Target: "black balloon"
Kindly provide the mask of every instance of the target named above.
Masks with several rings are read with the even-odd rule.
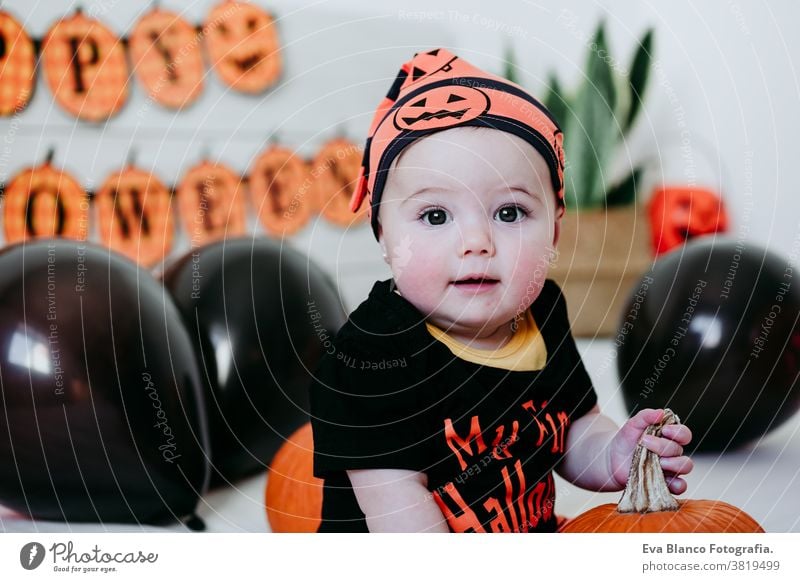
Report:
[[[704,237],[675,250],[661,258],[632,291],[618,331],[618,368],[626,404],[631,414],[642,408],[670,407],[694,433],[689,450],[718,452],[737,447],[761,437],[794,414],[800,405],[800,328],[797,323],[800,310],[800,289],[789,261],[761,248],[724,238]]]
[[[209,480],[208,442],[199,373],[190,338],[173,303],[156,279],[124,257],[94,244],[65,240],[42,240],[10,246],[0,251],[0,473],[0,503],[32,518],[77,522],[159,523],[192,514]]]
[[[265,238],[239,238],[213,243],[188,252],[163,274],[164,284],[171,292],[195,343],[205,381],[212,455],[212,484],[220,485],[264,470],[282,443],[298,428],[308,421],[308,386],[317,363],[346,317],[333,282],[302,253]]]

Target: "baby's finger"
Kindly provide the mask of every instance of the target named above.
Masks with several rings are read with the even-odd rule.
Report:
[[[629,420],[632,425],[643,430],[647,429],[652,424],[658,423],[661,419],[664,413],[663,409],[656,409],[646,408],[641,410]]]
[[[665,437],[675,441],[682,445],[686,445],[692,440],[692,434],[690,429],[685,425],[678,424],[674,425],[667,425],[662,428],[662,435]]]
[[[685,480],[679,477],[668,477],[667,480],[668,487],[671,492],[675,494],[682,494],[687,490],[688,486]]]
[[[657,454],[661,457],[680,457],[683,453],[683,447],[674,441],[652,435],[643,435],[642,442],[647,449]]]
[[[694,466],[693,460],[686,456],[679,456],[675,457],[663,457],[660,459],[660,463],[663,470],[672,474],[677,475],[687,474],[691,472]]]
[[[663,409],[651,409],[647,408],[641,410],[623,425],[622,430],[628,437],[632,436],[634,440],[638,440],[639,436],[652,424],[659,422],[663,414]]]

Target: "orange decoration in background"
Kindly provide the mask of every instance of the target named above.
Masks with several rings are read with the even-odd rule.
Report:
[[[310,423],[306,423],[287,440],[278,451],[270,465],[265,496],[267,517],[272,531],[280,533],[315,533],[321,523],[323,488],[323,480],[313,476],[313,436]]]
[[[122,43],[108,28],[97,20],[85,17],[79,11],[74,16],[61,19],[49,30],[43,41],[42,60],[46,80],[57,102],[69,113],[85,120],[94,121],[102,120],[116,113],[127,100],[128,67],[125,53]]]
[[[109,176],[95,197],[99,219],[99,234],[103,244],[144,266],[151,267],[164,259],[172,244],[174,232],[170,192],[156,176],[130,166]]]
[[[274,83],[280,76],[282,65],[277,29],[271,15],[256,5],[230,0],[226,0],[215,7],[208,16],[204,31],[206,35],[210,63],[224,83],[236,90],[248,93],[258,93]]]
[[[5,242],[9,243],[26,241],[37,238],[48,238],[57,237],[81,240],[86,240],[88,235],[88,220],[89,202],[86,193],[76,180],[66,172],[52,167],[49,162],[35,168],[29,168],[19,173],[7,186],[5,190],[4,224]]]
[[[35,62],[36,58],[33,43],[23,28],[15,18],[7,12],[0,10],[0,116],[9,116],[22,110],[28,103],[31,97],[35,80]]]
[[[356,214],[350,211],[349,203],[360,171],[363,152],[358,146],[345,139],[336,138],[324,144],[311,163],[311,174],[317,210],[332,223],[345,227],[363,222],[366,218],[366,205],[362,206]]]
[[[695,237],[728,230],[728,218],[722,199],[714,192],[705,188],[681,187],[662,187],[655,191],[648,204],[654,253],[658,255],[678,246]]]
[[[278,237],[293,234],[302,228],[307,222],[311,213],[311,184],[308,178],[308,168],[306,162],[288,148],[272,146],[261,155],[255,162],[249,176],[249,188],[253,207],[257,212],[261,223],[270,234]]]
[[[186,234],[194,248],[220,239],[238,236],[245,233],[246,227],[245,201],[239,176],[226,166],[205,161],[191,169],[182,180],[177,192],[179,210]]]
[[[159,9],[154,9],[138,21],[129,38],[130,53],[136,75],[154,100],[167,107],[179,109],[194,101],[200,94],[203,88],[204,68],[198,35],[193,27],[179,15],[170,11]]]

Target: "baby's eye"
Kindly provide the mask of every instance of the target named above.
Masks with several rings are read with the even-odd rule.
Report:
[[[420,219],[427,224],[432,226],[436,226],[444,224],[447,222],[447,211],[441,208],[431,208],[423,211],[419,216]],[[426,215],[430,220],[426,221],[425,219]]]
[[[523,217],[527,216],[528,212],[520,206],[516,205],[509,205],[503,207],[498,210],[497,214],[502,222],[512,223],[516,222]]]

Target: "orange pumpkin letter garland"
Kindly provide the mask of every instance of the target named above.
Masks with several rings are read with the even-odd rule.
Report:
[[[308,168],[306,162],[289,149],[272,145],[257,158],[249,175],[249,189],[253,208],[257,211],[261,224],[272,235],[278,237],[294,234],[306,224],[311,214],[311,184],[308,178]]]
[[[4,11],[0,11],[0,116],[9,116],[22,110],[30,100],[35,80],[35,65],[36,57],[33,43],[24,29],[12,15]]]
[[[188,237],[193,247],[201,246],[219,239],[237,236],[246,233],[246,211],[241,179],[230,168],[222,164],[215,164],[205,161],[190,170],[182,180],[177,190],[179,212]]]
[[[281,72],[282,66],[279,41],[275,24],[271,15],[256,5],[232,0],[225,0],[212,10],[204,27],[208,52],[211,64],[222,81],[233,89],[248,93],[258,93],[275,83]]]
[[[147,89],[152,99],[167,107],[179,109],[195,101],[203,89],[204,68],[198,35],[193,27],[179,15],[173,12],[156,8],[141,18],[137,23],[129,39],[130,53],[135,73],[140,81]]]
[[[85,16],[78,10],[75,15],[61,19],[49,30],[43,41],[42,60],[46,80],[57,102],[70,114],[89,121],[101,121],[116,113],[126,101],[128,93],[128,65],[122,42],[103,24],[97,20]]]
[[[349,206],[352,193],[359,176],[363,152],[359,147],[347,140],[340,138],[335,138],[324,144],[311,163],[311,173],[317,210],[328,220],[334,224],[344,227],[354,224],[359,224],[366,220],[366,204],[356,213],[351,212]]]
[[[24,170],[15,176],[5,189],[4,214],[4,231],[6,243],[20,242],[38,238],[48,238],[57,237],[84,240],[88,238],[88,226],[89,203],[87,195],[76,179],[63,170],[54,168],[49,160],[40,166]]]
[[[166,186],[154,175],[130,166],[120,171],[114,173],[108,177],[95,197],[99,222],[100,240],[107,246],[145,267],[151,267],[164,259],[172,244],[174,229],[171,207],[171,195]]]

